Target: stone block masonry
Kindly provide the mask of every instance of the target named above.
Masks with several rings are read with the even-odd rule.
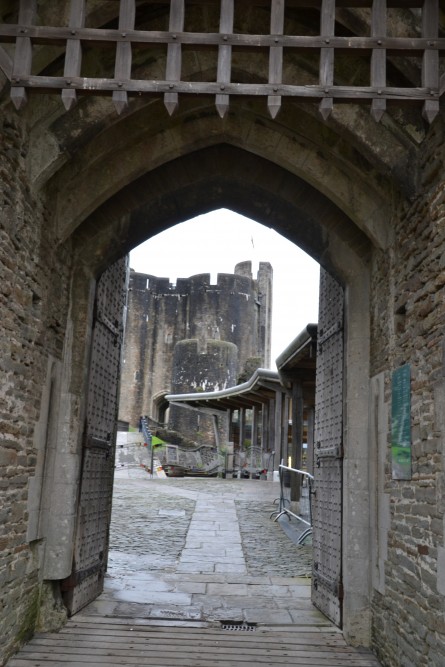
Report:
[[[414,12],[404,3],[363,2],[359,8],[332,2],[335,40],[371,39],[376,25],[386,25],[388,39],[403,39],[400,49],[374,48],[373,66],[385,58],[388,91],[409,85],[411,103],[394,99],[370,114],[371,99],[359,105],[327,95],[320,115],[317,100],[286,98],[276,119],[267,114],[267,95],[230,94],[230,107],[222,120],[215,108],[215,94],[179,93],[177,110],[170,116],[165,108],[166,48],[135,46],[131,74],[135,80],[156,81],[154,95],[129,91],[127,107],[118,115],[110,93],[76,85],[64,90],[65,107],[58,90],[24,88],[13,78],[31,76],[55,77],[64,84],[66,32],[73,8],[84,3],[41,0],[37,3],[0,2],[3,39],[0,56],[0,665],[39,625],[59,625],[64,621],[56,596],[61,581],[71,575],[74,526],[77,522],[82,438],[85,428],[96,279],[110,266],[143,241],[184,220],[225,206],[272,228],[311,254],[345,288],[345,381],[343,389],[343,587],[342,629],[349,643],[371,645],[385,667],[434,667],[445,664],[445,541],[444,537],[445,341],[445,121],[439,79],[443,72],[445,17],[438,1],[420,3]],[[151,355],[134,357],[133,371],[160,384],[149,388],[161,422],[167,411],[165,395],[171,388],[155,374],[173,355],[176,342],[196,340],[201,352],[209,341],[234,343],[240,352],[243,342],[228,337],[217,317],[224,301],[254,304],[251,294],[265,295],[269,279],[265,274],[254,291],[246,263],[215,286],[201,275],[171,288],[168,280],[149,276],[129,295],[157,308],[155,318],[144,319],[147,337],[155,321],[160,335]],[[244,3],[235,3],[234,33],[251,41],[260,36],[252,56],[233,48],[233,86],[269,81],[270,2],[258,11]],[[411,369],[412,478],[404,481],[391,479],[391,381],[393,372],[406,363]],[[289,43],[302,36],[319,49],[320,14],[289,1],[282,14],[286,56],[283,83],[313,84],[315,61]],[[207,47],[177,39],[183,54],[179,86],[184,91],[190,82],[217,81],[219,44]],[[213,34],[219,30],[220,2],[185,3],[184,31],[189,35]],[[99,40],[105,28],[116,38],[121,2],[85,2],[85,24]],[[114,78],[113,50],[92,42],[81,54],[80,76]],[[345,86],[369,85],[369,57],[359,64],[348,45],[349,54],[335,60],[335,80]],[[137,3],[134,28],[152,34],[169,31],[169,2],[152,11],[150,3]],[[248,320],[267,364],[267,320],[271,304],[267,297],[260,305],[265,319]],[[129,396],[139,415],[152,413],[143,396]],[[436,42],[419,56],[413,38]],[[57,49],[47,42],[49,31],[60,31]],[[233,316],[227,319],[236,336],[242,323]],[[193,290],[193,315],[184,328]],[[288,309],[299,308],[297,292]],[[431,87],[426,106],[421,95]]]
[[[0,307],[2,333],[0,337],[0,644],[0,665],[6,655],[32,635],[38,623],[41,598],[41,569],[44,546],[43,532],[44,512],[40,491],[45,465],[46,432],[55,395],[46,406],[46,413],[42,415],[42,397],[48,385],[48,359],[53,359],[55,364],[61,357],[66,324],[69,289],[70,256],[63,246],[56,249],[45,200],[34,195],[28,181],[27,164],[29,145],[26,125],[14,114],[1,113],[0,124]]]
[[[445,637],[443,583],[445,572],[443,557],[444,543],[444,389],[445,258],[445,197],[443,129],[438,123],[431,131],[420,157],[422,181],[418,196],[400,208],[394,231],[394,242],[389,252],[377,258],[374,271],[373,310],[374,339],[372,349],[373,373],[383,368],[395,369],[406,363],[410,364],[411,376],[412,480],[399,481],[391,479],[390,443],[388,438],[384,492],[389,501],[390,519],[388,534],[388,555],[385,566],[385,590],[374,595],[374,640],[384,664],[392,665],[409,664],[418,667],[438,667],[445,664]],[[386,375],[385,401],[390,405],[390,371]]]
[[[172,371],[171,392],[175,394],[202,391],[214,391],[236,385],[239,370],[237,346],[230,342],[215,340],[208,340],[203,347],[197,339],[180,341],[176,344]],[[190,438],[202,444],[214,443],[214,426],[211,416],[191,410],[185,410],[173,405],[170,407],[169,422],[169,427],[175,431],[185,434]],[[224,428],[221,435],[225,442],[229,436]]]

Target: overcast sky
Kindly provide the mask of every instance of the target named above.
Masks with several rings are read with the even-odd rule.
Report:
[[[270,262],[273,269],[273,311],[271,367],[276,370],[275,360],[308,323],[318,321],[318,308],[319,265],[295,245],[271,229],[226,209],[221,209],[190,220],[153,237],[132,251],[130,255],[130,265],[135,271],[169,278],[171,282],[197,274],[210,273],[212,283],[216,283],[217,273],[233,273],[236,263],[252,260],[252,272],[255,279],[260,261]]]

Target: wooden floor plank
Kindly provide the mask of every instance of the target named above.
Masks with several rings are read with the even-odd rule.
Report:
[[[73,647],[81,645],[90,648],[106,646],[114,646],[117,650],[120,646],[145,647],[149,646],[153,649],[165,646],[165,641],[158,637],[146,637],[135,636],[132,632],[131,636],[105,636],[73,634],[63,636],[37,637],[33,640],[33,647],[46,646],[54,648],[58,646]],[[238,638],[223,637],[210,640],[206,639],[200,640],[195,638],[194,645],[206,650],[215,646],[219,647],[223,650],[249,650],[249,643],[259,650],[267,650],[279,646],[280,650],[295,651],[308,650],[309,646],[313,651],[329,652],[334,648],[337,653],[352,653],[350,648],[337,644],[320,645],[316,643],[300,641],[292,643],[258,638],[256,642],[248,642],[246,638]],[[169,648],[183,648],[184,644],[183,640],[171,639],[169,643]]]
[[[213,656],[215,660],[223,658],[227,659],[237,658],[241,661],[246,660],[249,656],[256,655],[260,661],[262,656],[267,656],[278,659],[283,658],[317,658],[323,661],[328,660],[332,657],[332,652],[327,653],[308,647],[297,650],[287,649],[281,646],[255,647],[248,648],[237,646],[220,646],[214,643],[205,646],[194,642],[192,646],[150,645],[136,647],[132,644],[126,646],[123,642],[117,645],[99,641],[95,644],[91,641],[87,646],[82,642],[62,642],[58,645],[38,644],[34,642],[32,646],[24,649],[23,653],[50,652],[73,656],[84,655],[94,658],[101,656],[109,656],[111,651],[115,657],[125,657],[129,655],[135,658],[144,658],[149,650],[151,656],[155,656],[160,658],[171,656],[172,660],[184,655],[189,654],[201,658]],[[335,651],[335,655],[346,664],[354,661],[359,654],[343,651]]]
[[[325,643],[333,641],[346,645],[343,635],[337,632],[323,633],[313,632],[312,628],[299,630],[292,626],[286,631],[264,630],[260,625],[254,631],[232,630],[224,630],[219,627],[204,629],[189,628],[179,631],[175,628],[169,629],[147,626],[135,626],[129,624],[125,626],[111,626],[79,625],[67,625],[55,635],[78,633],[101,635],[121,635],[129,633],[142,636],[167,636],[181,640],[192,635],[199,638],[212,637],[234,637],[241,636],[247,640],[256,641],[258,637],[277,638],[275,639],[301,642],[301,641]],[[48,635],[35,635],[39,637]]]
[[[114,618],[106,623],[81,621],[74,617],[59,633],[40,633],[8,663],[8,667],[102,667],[132,667],[136,665],[143,667],[246,667],[253,665],[260,667],[378,667],[379,663],[370,652],[347,646],[340,632],[318,633],[312,628],[295,630],[290,628],[285,632],[277,632],[259,627],[255,632],[227,631],[217,628],[163,627],[133,623],[133,619],[126,619],[126,623],[116,623]]]
[[[333,642],[329,644],[319,644],[315,642],[287,642],[276,639],[272,640],[260,639],[256,642],[249,641],[242,637],[232,640],[224,637],[220,639],[208,640],[193,639],[193,644],[201,646],[215,646],[241,648],[257,647],[264,650],[271,647],[280,646],[284,650],[305,650],[309,649],[324,652],[352,653],[357,651],[353,651],[340,644]],[[126,637],[100,637],[92,635],[85,636],[70,635],[53,641],[52,644],[65,644],[72,638],[79,644],[81,643],[87,645],[99,642],[111,645],[128,644],[137,647],[142,645],[147,646],[165,646],[165,641],[159,638],[148,639],[130,636]],[[185,645],[183,641],[171,639],[167,644],[173,648],[177,646],[181,647]]]
[[[70,665],[75,664],[83,667],[87,665],[103,667],[105,665],[131,667],[138,665],[142,667],[236,667],[247,665],[262,665],[266,667],[300,666],[309,667],[344,667],[345,663],[342,659],[334,658],[321,661],[317,658],[285,658],[281,659],[265,657],[260,660],[258,655],[251,655],[248,660],[216,658],[212,656],[208,657],[193,656],[177,657],[173,663],[171,657],[163,658],[148,655],[140,658],[127,657],[123,658],[112,655],[91,657],[87,656],[66,656],[62,654],[54,654],[48,655],[37,653],[33,653],[28,656],[27,662],[22,655],[20,660],[29,667],[34,663],[40,665],[46,664],[50,667],[57,665]],[[374,667],[375,662],[361,660],[348,663],[348,667]],[[10,663],[12,667],[18,667],[20,663],[14,660]]]
[[[273,633],[266,635],[261,633],[228,631],[220,634],[198,634],[193,636],[193,640],[199,642],[209,642],[213,641],[226,642],[238,642],[244,645],[253,644],[277,644],[290,646],[306,645],[325,648],[329,649],[334,646],[347,648],[344,640],[334,635],[320,641],[319,635],[292,636],[288,635],[283,636]],[[123,640],[128,641],[153,641],[165,642],[165,636],[157,633],[143,633],[135,631],[128,633],[110,630],[98,632],[93,630],[76,628],[69,631],[51,635],[36,635],[35,640],[52,638],[57,641],[73,638],[82,638],[87,642],[91,637],[94,641],[99,637],[113,641]],[[180,643],[187,639],[187,635],[169,635],[169,643]]]
[[[105,663],[111,667],[119,665],[121,667],[132,667],[132,664],[125,662],[117,662],[111,659],[107,663],[87,662],[81,662],[70,659],[61,661],[57,656],[43,662],[40,656],[36,659],[29,660],[19,659],[15,659],[10,663],[11,667],[44,667],[45,664],[49,667],[84,667],[88,664],[92,667],[102,667]],[[177,667],[169,663],[162,663],[145,660],[137,663],[141,667],[171,667]],[[239,667],[240,662],[225,662],[223,663],[218,663],[218,667]],[[376,663],[371,663],[357,662],[352,667],[375,667]],[[213,660],[199,663],[199,667],[215,667],[216,663]],[[306,667],[319,667],[319,663],[315,662],[310,663],[304,662],[300,664]],[[193,662],[183,663],[181,667],[198,667],[198,663]],[[266,667],[282,667],[282,664],[269,662]],[[288,667],[299,664],[292,662],[287,662]],[[329,663],[332,665],[341,665],[341,663]],[[253,662],[250,664],[254,665],[257,663]]]

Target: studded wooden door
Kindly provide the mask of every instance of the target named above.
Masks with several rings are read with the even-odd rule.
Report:
[[[314,467],[315,491],[313,506],[313,555],[312,602],[340,628],[342,621],[342,444],[343,420],[343,289],[329,274],[322,270],[320,277],[320,292],[316,375]]]
[[[123,258],[104,272],[97,285],[89,375],[86,420],[82,457],[82,465],[76,535],[72,575],[62,583],[63,596],[70,615],[74,614],[99,595],[102,590],[107,561],[109,526],[111,509],[118,402],[118,395],[124,313],[126,294],[127,260]]]

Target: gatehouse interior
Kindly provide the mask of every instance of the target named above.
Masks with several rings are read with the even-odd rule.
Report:
[[[6,519],[0,545],[4,568],[0,661],[6,660],[37,631],[63,626],[67,613],[60,605],[60,587],[94,597],[101,589],[87,591],[106,558],[98,546],[105,533],[112,485],[107,482],[98,492],[105,513],[98,521],[97,539],[76,544],[84,471],[101,470],[109,481],[111,435],[116,419],[117,383],[128,252],[146,239],[191,217],[224,207],[271,227],[312,256],[339,287],[326,286],[326,303],[342,306],[341,455],[341,583],[342,631],[348,644],[371,647],[385,666],[442,664],[445,654],[443,623],[445,551],[443,520],[443,323],[444,117],[443,113],[445,29],[444,9],[438,0],[373,2],[337,0],[257,0],[251,5],[228,0],[84,2],[80,0],[3,2],[0,12],[0,144],[2,365],[0,469],[5,496],[0,505]],[[394,423],[403,408],[408,415],[410,469],[400,478],[394,462]],[[400,368],[411,373],[403,405],[395,411]],[[92,563],[78,571],[72,564],[90,553]],[[326,308],[327,330],[341,317]]]

